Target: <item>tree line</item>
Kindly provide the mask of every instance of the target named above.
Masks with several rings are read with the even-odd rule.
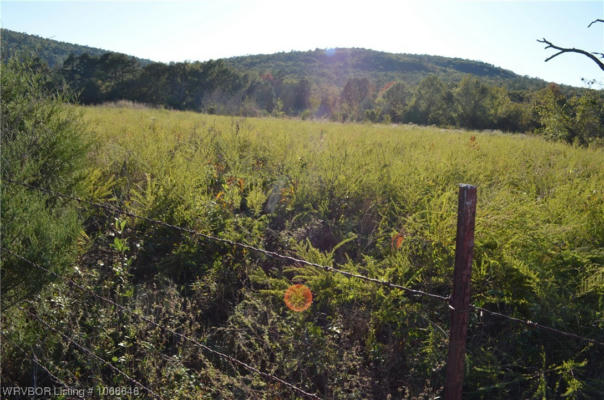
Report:
[[[53,85],[69,87],[78,94],[78,101],[83,104],[96,104],[120,100],[125,100],[174,109],[233,115],[258,116],[287,116],[307,118],[326,118],[339,121],[367,121],[385,123],[409,123],[473,129],[494,129],[509,132],[532,132],[572,143],[586,144],[603,141],[604,135],[604,93],[600,90],[567,90],[553,84],[537,90],[523,89],[508,89],[472,75],[467,75],[458,82],[445,82],[435,75],[428,75],[415,86],[402,81],[392,81],[381,86],[367,78],[350,77],[343,88],[325,87],[306,78],[290,78],[283,71],[243,72],[233,69],[223,61],[142,64],[132,57],[115,53],[106,53],[101,55],[72,54],[57,68],[47,69]]]

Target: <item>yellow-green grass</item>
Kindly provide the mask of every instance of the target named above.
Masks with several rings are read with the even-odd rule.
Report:
[[[267,212],[267,197],[278,188],[277,206],[269,211],[286,215],[290,228],[313,217],[329,223],[336,242],[357,234],[356,249],[408,265],[410,260],[392,253],[390,239],[399,230],[408,238],[419,237],[450,249],[454,247],[458,183],[469,183],[478,186],[477,245],[473,278],[480,293],[495,293],[493,300],[505,293],[498,291],[499,279],[512,273],[533,296],[542,297],[552,286],[563,287],[568,283],[552,282],[555,276],[568,277],[571,290],[562,297],[576,295],[582,280],[592,277],[601,267],[601,248],[604,243],[604,151],[549,142],[537,137],[489,132],[475,132],[403,125],[350,124],[265,118],[242,118],[163,110],[110,107],[83,107],[82,111],[99,143],[91,156],[103,174],[118,177],[117,185],[134,191],[137,200],[130,203],[142,213],[154,208],[153,201],[160,196],[169,196],[183,221],[205,225],[202,216],[210,203],[231,216],[237,213],[242,195],[246,198],[251,215],[257,219]],[[254,242],[262,240],[242,233],[238,238]],[[443,265],[441,272],[447,272],[451,265]]]
[[[442,295],[450,294],[455,239],[458,183],[469,183],[479,187],[471,298],[475,304],[601,340],[604,263],[604,150],[574,147],[530,136],[409,126],[334,123],[330,122],[230,117],[151,109],[101,106],[80,108],[98,143],[90,154],[92,169],[87,182],[91,198],[102,201],[120,200],[131,211],[217,235],[273,249],[320,263],[338,263],[340,267]],[[227,325],[237,333],[256,313],[238,313],[252,303],[261,305],[257,314],[274,313],[274,320],[318,335],[341,315],[353,315],[360,320],[358,328],[351,321],[345,335],[357,336],[368,357],[404,359],[418,367],[413,374],[441,379],[442,360],[446,359],[446,332],[424,327],[426,322],[447,328],[448,312],[442,305],[407,300],[399,293],[297,265],[284,265],[243,252],[200,246],[170,231],[149,231],[150,227],[132,220],[136,237],[148,238],[146,262],[156,262],[156,273],[167,269],[166,275],[199,293],[211,293],[223,271],[242,271],[244,300],[235,309]],[[602,364],[595,351],[580,341],[561,342],[562,338],[506,321],[473,315],[470,320],[466,383],[469,388],[492,387],[503,380],[516,382],[519,372],[548,367],[588,365],[579,379],[589,381]],[[313,306],[293,320],[283,304],[283,290],[301,281],[313,291]],[[252,337],[236,336],[250,348],[289,346],[292,337]],[[388,343],[400,340],[405,348],[391,352]],[[390,342],[377,336],[388,329],[394,332]],[[538,392],[542,386],[532,382],[526,393]],[[510,393],[524,393],[524,383],[519,383]],[[249,358],[263,363],[266,356],[257,354]],[[580,382],[562,377],[568,387]],[[315,343],[322,357],[326,350]]]

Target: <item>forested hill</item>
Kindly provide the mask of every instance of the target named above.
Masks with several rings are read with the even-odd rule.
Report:
[[[19,53],[37,56],[51,67],[59,67],[68,57],[71,53],[77,56],[84,54],[88,54],[92,56],[100,56],[108,52],[107,50],[81,45],[73,44],[44,38],[34,35],[12,31],[7,29],[1,29],[1,50],[2,62],[6,62],[10,58]],[[149,60],[133,57],[142,65],[146,65],[152,62]]]
[[[543,88],[547,83],[539,79],[524,77],[507,70],[480,61],[427,55],[403,54],[395,54],[359,48],[337,48],[325,50],[283,52],[274,54],[242,56],[226,59],[226,63],[243,73],[254,72],[261,74],[281,74],[280,78],[295,80],[306,78],[314,84],[322,87],[333,86],[342,89],[350,78],[367,78],[379,85],[394,81],[404,81],[412,85],[418,84],[426,76],[434,74],[446,82],[458,82],[469,73],[493,84],[501,84],[510,89],[525,90],[533,90]],[[108,52],[108,50],[63,42],[1,28],[2,62],[19,52],[35,55],[52,67],[60,67],[70,54],[78,56],[86,53],[92,56],[100,56]],[[133,57],[143,66],[153,61]]]
[[[2,30],[2,56],[4,62],[18,53],[38,56],[37,68],[45,74],[48,86],[60,90],[66,86],[80,104],[98,104],[123,100],[171,109],[199,111],[212,114],[314,118],[324,118],[339,121],[365,121],[391,123],[409,123],[473,129],[494,129],[510,132],[534,132],[559,140],[586,144],[604,139],[604,92],[551,84],[539,79],[523,77],[509,71],[482,62],[426,55],[393,54],[363,49],[333,49],[246,56],[202,62],[157,63],[122,54],[59,42],[34,36]]]
[[[507,70],[483,62],[464,59],[428,55],[396,54],[357,48],[337,48],[325,50],[283,52],[274,54],[242,56],[227,59],[227,64],[242,71],[255,71],[261,74],[271,71],[281,73],[283,78],[299,79],[304,78],[322,86],[333,85],[342,88],[350,78],[367,78],[382,84],[393,81],[403,81],[413,85],[418,83],[427,76],[433,74],[447,82],[458,82],[469,73],[492,83],[502,84],[511,89],[537,89],[545,86],[546,82],[540,79],[524,77]]]

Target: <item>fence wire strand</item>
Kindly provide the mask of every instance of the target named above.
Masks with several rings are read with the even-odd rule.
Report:
[[[241,367],[265,378],[279,383],[298,393],[303,395],[308,398],[321,399],[317,395],[308,392],[280,378],[260,370],[234,357],[214,349],[202,343],[197,340],[163,325],[157,323],[151,319],[119,304],[116,302],[104,296],[98,294],[91,289],[81,285],[69,278],[65,277],[63,278],[54,272],[11,251],[0,247],[0,251],[4,251],[29,264],[58,278],[66,280],[69,284],[74,286],[84,292],[90,293],[94,297],[107,303],[144,321],[183,339],[206,351]]]
[[[604,342],[599,341],[591,338],[586,337],[573,333],[564,331],[548,326],[529,320],[515,317],[504,314],[471,304],[468,307],[480,312],[502,318],[522,324],[532,328],[536,328],[544,330],[561,335],[574,338],[580,340],[604,347]]]
[[[43,188],[33,186],[23,182],[18,182],[5,177],[7,182],[34,190],[40,191],[50,195],[90,205],[114,213],[118,213],[143,220],[154,224],[204,238],[208,240],[246,249],[271,257],[289,261],[295,263],[311,266],[330,272],[337,273],[349,277],[363,280],[403,291],[416,296],[425,296],[449,303],[450,297],[409,288],[387,281],[343,270],[330,266],[323,265],[250,245],[204,233],[191,229],[172,224],[159,220],[139,215],[108,204],[103,204]],[[604,347],[604,342],[561,330],[531,321],[514,317],[471,304],[467,310],[471,309],[528,326],[534,328],[542,329],[554,333],[581,340]],[[449,304],[451,311],[455,309]]]
[[[85,400],[85,398],[79,395],[80,390],[76,389],[69,385],[64,381],[55,375],[46,367],[42,364],[37,356],[33,353],[33,362],[41,368],[53,379],[60,384],[69,391],[70,395],[74,395],[81,399]],[[0,335],[7,339],[18,349],[27,357],[30,356],[28,352],[15,342],[9,339],[5,333],[0,331]]]
[[[85,346],[77,342],[69,336],[59,331],[37,315],[22,307],[22,310],[52,331],[58,334],[66,340],[71,343],[82,351],[98,361],[103,363],[114,371],[123,376],[129,381],[146,391],[154,397],[163,400],[163,397],[145,385],[133,378],[111,363],[102,358]]]
[[[47,189],[37,187],[21,182],[17,182],[10,179],[6,178],[7,182],[46,193],[52,196],[59,197],[94,206],[94,207],[101,208],[112,213],[118,213],[143,220],[153,224],[165,227],[186,233],[194,236],[198,236],[214,242],[220,242],[232,246],[246,249],[252,251],[274,258],[285,260],[294,263],[315,267],[326,271],[340,274],[347,277],[359,279],[389,287],[402,290],[412,295],[429,297],[445,302],[449,302],[449,296],[444,296],[410,288],[387,281],[347,271],[330,266],[324,265],[257,247],[248,244],[235,241],[230,239],[222,238],[195,230],[168,223],[163,221],[139,215],[115,206],[100,203],[65,194]]]

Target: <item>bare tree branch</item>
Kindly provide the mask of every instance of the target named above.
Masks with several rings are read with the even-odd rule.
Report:
[[[544,38],[536,41],[543,43],[547,45],[545,49],[553,48],[551,49],[559,50],[559,52],[545,59],[545,63],[546,62],[556,57],[561,54],[566,53],[576,53],[584,55],[588,57],[593,61],[604,71],[604,63],[601,61],[593,54],[581,49],[571,48],[565,48],[557,46],[553,44]]]
[[[588,29],[589,28],[595,23],[599,22],[604,23],[604,19],[597,19],[593,21],[588,25]]]

